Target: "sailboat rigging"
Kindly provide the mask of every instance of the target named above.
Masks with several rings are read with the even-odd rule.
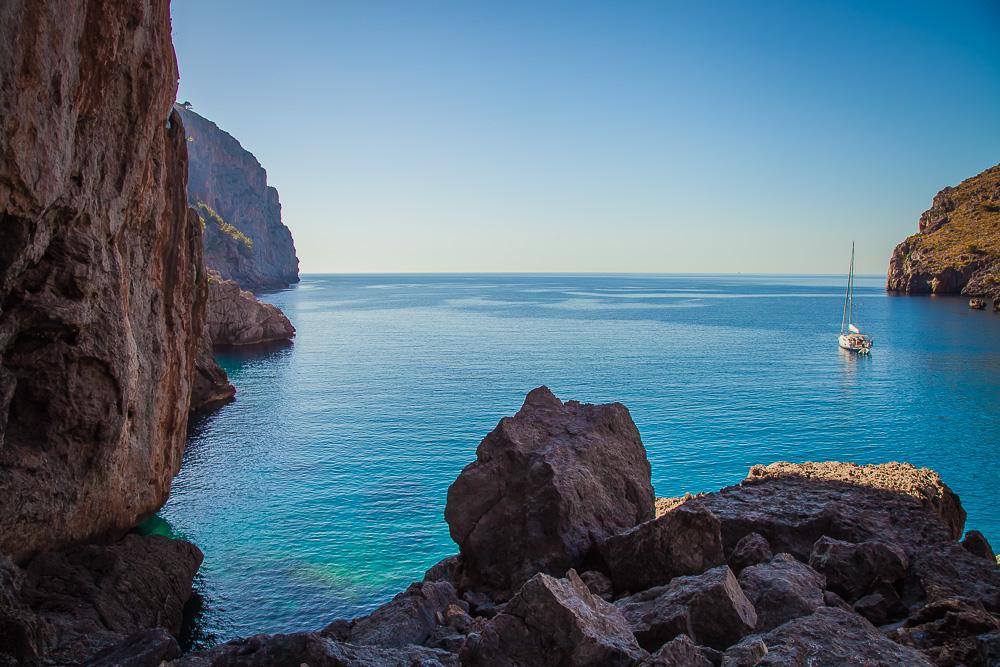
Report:
[[[841,348],[861,354],[868,354],[872,348],[873,340],[870,336],[863,334],[853,322],[854,260],[855,262],[855,252],[854,243],[852,242],[851,260],[843,312],[841,329],[838,341]]]

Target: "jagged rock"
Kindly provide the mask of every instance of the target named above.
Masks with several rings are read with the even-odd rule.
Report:
[[[0,508],[0,549],[20,562],[36,552],[95,537],[122,533],[162,506],[181,461],[185,440],[193,370],[205,301],[200,225],[185,203],[186,139],[179,117],[170,111],[179,78],[171,42],[168,0],[156,0],[125,6],[115,0],[31,2],[3,2],[0,24],[0,179],[0,304]]]
[[[467,590],[462,595],[463,600],[469,604],[470,612],[475,616],[480,617],[491,618],[502,610],[503,605],[498,603],[489,595],[481,591],[471,590]]]
[[[767,650],[766,655],[750,664],[773,667],[783,666],[840,667],[847,665],[878,665],[882,667],[931,667],[932,663],[918,651],[892,641],[859,615],[832,607],[821,607],[812,614],[794,619],[763,635],[753,635],[727,650],[724,665],[741,666],[748,663],[738,661],[747,653],[747,647],[763,640]],[[760,649],[751,649],[751,654]]]
[[[611,580],[604,574],[598,571],[591,570],[580,574],[580,578],[587,586],[591,593],[607,601],[612,601],[614,592]]]
[[[281,222],[281,209],[277,190],[267,185],[267,174],[254,156],[243,148],[238,141],[215,124],[181,105],[174,105],[187,128],[189,155],[187,189],[190,202],[205,220],[205,259],[209,267],[220,272],[225,280],[234,280],[246,289],[275,288],[298,282],[298,263],[290,230]],[[214,216],[206,210],[206,206],[211,209]]]
[[[700,575],[674,577],[668,585],[649,589],[629,597],[618,600],[615,604],[621,611],[641,646],[647,650],[653,651],[680,634],[686,634],[699,644],[722,650],[735,643],[757,626],[757,616],[752,603],[748,600],[730,569],[723,564]]]
[[[677,497],[663,498],[656,498],[654,506],[654,518],[661,516],[681,505],[688,500],[694,497],[691,493],[686,493],[685,495]]]
[[[713,663],[704,655],[701,648],[697,645],[686,635],[682,634],[669,641],[641,662],[638,667],[712,667]]]
[[[20,660],[42,655],[45,660],[57,664],[78,664],[107,648],[143,655],[163,648],[162,642],[152,641],[152,634],[137,636],[124,646],[120,646],[130,635],[152,628],[162,628],[177,636],[180,632],[184,605],[191,593],[191,582],[202,558],[201,552],[191,543],[156,536],[131,535],[111,545],[83,545],[37,555],[11,578],[17,583],[10,594],[11,604],[0,603],[0,618],[5,617],[3,609],[15,609],[22,623],[11,625],[19,639],[8,652]],[[8,648],[3,641],[0,645],[0,656]]]
[[[853,607],[837,594],[826,589],[823,594],[824,603],[826,606],[839,608],[849,612],[854,612]]]
[[[824,537],[817,541],[809,558],[809,566],[826,576],[828,588],[845,598],[848,602],[852,602],[883,585],[891,586],[905,578],[909,562],[901,547],[876,541],[853,543]]]
[[[773,555],[769,544],[766,539],[758,533],[754,532],[743,537],[736,544],[728,560],[730,567],[738,575],[744,568],[770,561]]]
[[[130,635],[119,644],[112,646],[97,653],[87,663],[87,667],[158,667],[163,662],[179,657],[181,651],[176,639],[168,632],[162,628],[151,628]]]
[[[626,408],[620,404],[592,405],[570,401],[563,403],[544,386],[531,391],[516,416],[506,418],[479,444],[476,461],[465,467],[449,489],[445,515],[453,539],[460,547],[463,573],[472,583],[512,592],[537,572],[560,575],[570,568],[582,565],[598,541],[653,517],[654,505],[649,464],[638,432]]]
[[[811,614],[818,608],[825,605],[824,599],[825,577],[788,554],[778,554],[766,563],[748,567],[741,572],[738,579],[741,588],[754,607],[757,615],[756,631],[768,631],[794,618]]]
[[[626,532],[610,537],[600,544],[600,552],[609,569],[616,591],[636,591],[663,584],[680,575],[696,574],[725,562],[718,519],[709,511],[693,505],[689,502],[681,505],[653,520],[639,525]]]
[[[574,571],[570,569],[566,579],[556,579],[544,574],[538,574],[525,583],[503,611],[488,622],[478,635],[471,635],[461,652],[461,663],[467,667],[481,667],[517,665],[521,667],[546,667],[550,665],[561,665],[565,667],[601,667],[632,666],[646,657],[621,614],[616,607],[591,594]]]
[[[992,667],[998,663],[993,660],[1000,656],[997,651],[1000,647],[997,641],[1000,636],[1000,621],[980,604],[960,598],[947,598],[924,606],[914,614],[900,627],[890,632],[888,636],[899,643],[920,649],[940,665],[958,665]]]
[[[919,583],[920,591],[929,602],[955,597],[962,597],[981,603],[993,613],[1000,613],[1000,571],[994,562],[972,554],[956,542],[942,544],[928,544],[922,549],[915,551],[911,556],[910,578]]]
[[[457,578],[457,574],[461,566],[461,558],[457,555],[452,555],[441,560],[426,571],[422,581],[426,582],[445,581],[454,584]]]
[[[249,345],[291,339],[296,331],[289,320],[276,306],[260,301],[251,292],[244,290],[233,280],[223,280],[217,272],[209,271],[208,303],[206,311],[206,325],[213,345]]]
[[[727,650],[721,663],[721,667],[754,667],[760,664],[761,659],[767,654],[768,650],[766,645],[763,640],[758,637],[751,637]]]
[[[410,645],[446,644],[453,635],[465,635],[473,625],[468,613],[468,604],[458,598],[454,588],[449,582],[420,582],[414,584],[369,615],[350,621],[334,621],[320,633],[340,641],[361,645],[375,645],[392,648],[398,648]]]
[[[228,376],[216,361],[213,355],[212,345],[209,333],[206,326],[201,335],[196,359],[190,409],[194,411],[211,409],[231,401],[235,397],[236,389],[229,381]]]
[[[458,667],[459,663],[455,655],[446,651],[417,646],[394,648],[354,645],[335,641],[313,633],[295,633],[280,635],[261,635],[235,640],[206,651],[190,654],[168,663],[172,667],[300,667],[305,664],[314,667]]]
[[[961,546],[974,555],[996,562],[996,557],[991,546],[983,534],[975,530],[969,530],[962,541]]]

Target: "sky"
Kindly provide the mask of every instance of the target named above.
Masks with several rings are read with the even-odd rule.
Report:
[[[173,36],[180,67],[179,98],[233,135],[262,162],[281,197],[283,220],[293,233],[303,272],[652,272],[845,273],[853,241],[857,242],[859,272],[884,275],[892,247],[916,229],[917,219],[937,191],[1000,162],[1000,4],[991,0],[946,2],[821,1],[607,2],[286,1],[172,0]]]

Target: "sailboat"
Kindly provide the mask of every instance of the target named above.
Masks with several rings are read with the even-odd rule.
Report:
[[[852,248],[851,261],[842,319],[842,323],[839,338],[839,346],[843,349],[861,354],[868,354],[872,348],[873,340],[870,336],[863,334],[853,322],[853,313],[854,265],[855,253],[854,244],[852,241]]]

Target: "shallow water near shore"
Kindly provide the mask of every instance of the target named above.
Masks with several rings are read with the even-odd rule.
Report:
[[[443,518],[446,489],[499,418],[516,412],[528,390],[545,383],[563,400],[620,401],[629,408],[646,444],[658,497],[713,490],[742,480],[751,465],[779,460],[905,461],[934,468],[961,497],[969,522],[1000,547],[1000,511],[993,499],[1000,477],[996,462],[1000,447],[1000,314],[968,310],[965,299],[888,296],[881,276],[859,279],[856,321],[876,339],[871,357],[858,357],[838,349],[844,278],[816,276],[544,275],[311,275],[292,288],[263,296],[283,309],[299,330],[293,345],[219,355],[239,392],[237,401],[193,423],[188,448],[169,502],[145,528],[190,539],[206,553],[196,585],[203,606],[194,620],[194,647],[256,633],[317,629],[335,618],[362,614],[393,596],[438,560],[456,551]]]

